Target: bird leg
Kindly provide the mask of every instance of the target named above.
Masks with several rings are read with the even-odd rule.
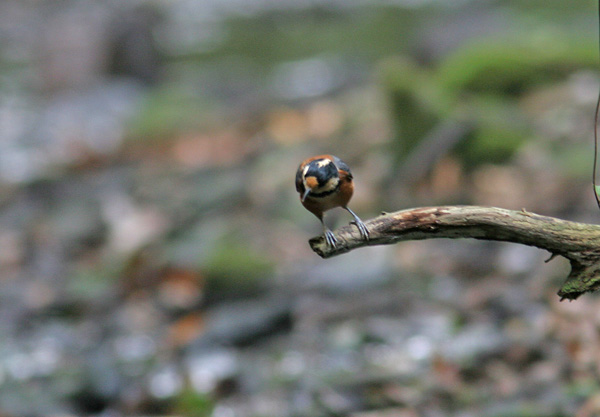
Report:
[[[369,240],[369,232],[366,226],[358,216],[348,207],[342,207],[345,209],[353,216],[354,220],[354,222],[359,230],[359,231],[361,235],[364,240]]]
[[[322,217],[320,217],[321,222],[323,227],[323,233],[327,244],[333,248],[335,248],[337,244],[337,240],[334,235],[332,231],[326,226]]]

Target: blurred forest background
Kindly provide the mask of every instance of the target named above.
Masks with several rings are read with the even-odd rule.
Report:
[[[356,192],[350,207],[365,219],[387,211],[426,205],[457,204],[492,205],[591,223],[600,220],[591,189],[593,113],[599,85],[596,3],[591,0],[184,0],[175,1],[1,0],[0,7],[0,416],[165,415],[229,417],[342,416],[360,417],[589,416],[600,415],[600,300],[591,294],[571,303],[559,303],[556,291],[568,272],[567,262],[530,247],[481,241],[430,240],[363,249],[326,261],[311,252],[306,240],[322,232],[317,219],[300,205],[293,183],[298,162],[317,153],[333,153],[348,162],[355,174]],[[331,227],[351,221],[347,213],[337,209],[325,217]]]

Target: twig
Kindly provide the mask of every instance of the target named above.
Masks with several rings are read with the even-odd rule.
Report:
[[[519,243],[547,250],[554,256],[560,255],[568,259],[571,265],[571,271],[558,294],[563,299],[574,300],[582,294],[600,288],[600,226],[574,222],[538,215],[530,212],[509,210],[491,207],[467,206],[444,206],[409,209],[382,215],[365,222],[370,232],[370,241],[363,240],[355,226],[351,225],[340,228],[334,232],[338,243],[335,248],[328,246],[322,236],[310,239],[311,249],[324,258],[335,256],[363,246],[391,244],[403,241],[439,238],[471,238]]]

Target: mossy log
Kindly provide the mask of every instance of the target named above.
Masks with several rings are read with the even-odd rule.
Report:
[[[309,239],[310,247],[321,257],[326,258],[345,253],[358,247],[398,243],[402,241],[438,238],[467,238],[511,242],[537,247],[548,251],[554,256],[562,256],[570,261],[571,271],[558,294],[563,299],[573,300],[583,294],[597,289],[600,285],[600,225],[578,223],[540,215],[525,211],[517,211],[491,207],[469,206],[444,206],[409,209],[391,213],[386,213],[365,222],[370,232],[370,239],[366,241],[362,239],[356,227],[351,224],[333,232],[338,242],[336,247],[329,247],[322,236]]]

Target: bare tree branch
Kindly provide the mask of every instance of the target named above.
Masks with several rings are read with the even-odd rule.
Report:
[[[582,294],[597,289],[600,285],[600,226],[567,221],[551,217],[542,216],[522,210],[516,211],[490,207],[468,206],[444,206],[409,209],[391,213],[386,213],[365,222],[370,232],[370,241],[364,241],[354,225],[345,226],[334,232],[338,242],[335,248],[329,247],[322,236],[310,239],[311,249],[324,258],[335,256],[363,246],[390,244],[410,240],[417,240],[437,238],[468,238],[512,242],[540,248],[549,251],[553,257],[559,255],[569,259],[571,266],[571,271],[558,294],[563,299],[574,300]]]

